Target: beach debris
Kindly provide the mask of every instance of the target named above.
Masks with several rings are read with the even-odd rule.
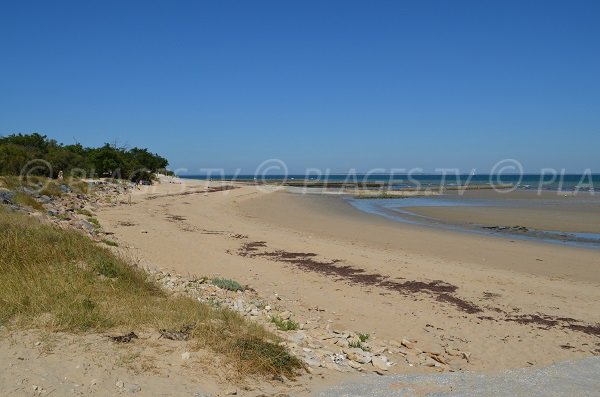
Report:
[[[160,329],[159,331],[160,335],[159,339],[164,337],[164,338],[177,341],[184,341],[189,339],[192,330],[193,330],[194,326],[193,324],[189,324],[184,326],[179,330],[172,330]]]
[[[118,343],[129,343],[134,339],[138,339],[138,336],[133,331],[123,335],[109,336],[108,336],[113,342]]]

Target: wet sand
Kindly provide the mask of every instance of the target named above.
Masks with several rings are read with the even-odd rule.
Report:
[[[600,195],[591,195],[587,193],[580,193],[576,196],[566,196],[552,192],[544,192],[540,194],[530,191],[519,191],[507,194],[500,194],[492,192],[468,191],[461,197],[467,200],[472,199],[483,199],[488,200],[493,204],[483,207],[479,206],[441,207],[404,207],[405,210],[450,224],[461,225],[475,224],[493,226],[522,226],[539,230],[567,232],[600,233]],[[458,195],[450,193],[448,197],[458,197]]]

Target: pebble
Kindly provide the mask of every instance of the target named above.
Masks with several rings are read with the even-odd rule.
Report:
[[[185,352],[181,354],[181,358],[184,360],[189,360],[191,357],[191,353],[189,352]]]

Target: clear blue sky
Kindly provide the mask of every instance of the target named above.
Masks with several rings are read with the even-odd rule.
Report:
[[[567,171],[580,172],[586,167],[600,173],[600,1],[211,1],[3,1],[0,7],[0,135],[19,132],[39,132],[64,142],[94,145],[111,142],[147,147],[169,158],[173,168],[186,167],[193,173],[204,167],[242,168],[249,173],[266,158],[281,158],[295,173],[309,167],[368,170],[373,167],[423,167],[427,172],[439,167],[477,168],[482,173],[503,157],[517,157],[530,172],[545,167],[567,167]]]

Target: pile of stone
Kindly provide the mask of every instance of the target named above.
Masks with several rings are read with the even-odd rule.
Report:
[[[117,197],[125,193],[130,189],[128,185],[102,181],[96,181],[88,183],[88,190],[91,194],[86,194],[73,192],[70,186],[66,184],[59,184],[60,195],[51,196],[43,194],[43,185],[37,186],[22,186],[13,191],[0,187],[0,203],[8,205],[15,211],[25,212],[34,217],[62,228],[75,229],[80,231],[95,240],[108,237],[102,231],[98,223],[94,221],[93,212],[101,205],[110,205],[106,197]],[[15,198],[17,192],[24,193],[40,203],[44,210],[40,211],[17,204]]]

